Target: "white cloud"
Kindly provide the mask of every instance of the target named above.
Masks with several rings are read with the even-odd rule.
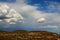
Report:
[[[15,22],[19,22],[19,21],[23,22],[24,21],[21,21],[25,19],[21,16],[22,15],[17,12],[16,11],[15,9],[10,9],[9,14],[5,15],[8,17],[10,16],[12,18],[8,19],[10,21],[5,20],[8,22],[12,22],[9,24],[13,24],[11,23],[15,24]]]
[[[33,6],[29,5],[31,6],[23,6],[22,9],[24,12],[33,18],[35,19],[32,20],[31,18],[32,22],[34,20],[35,21],[36,19],[36,21],[40,18],[46,18],[44,23],[41,25],[50,24],[51,23],[53,25],[47,26],[49,25],[45,26],[45,28],[50,28],[49,27],[52,28],[60,28],[57,24],[58,23],[60,23],[60,17],[59,19],[60,15],[60,14],[56,13],[45,13],[41,11],[39,11],[38,12],[37,7]],[[38,27],[38,23],[36,22],[35,22],[31,24],[36,25],[36,23]],[[39,25],[40,29],[41,27],[44,28],[44,27],[43,27]],[[52,26],[55,25],[57,26]],[[55,8],[54,7],[54,9],[55,9]],[[54,23],[55,23],[55,24],[54,25]],[[50,26],[51,26],[52,27],[50,27]]]
[[[4,6],[4,4],[0,6],[1,7],[1,11],[2,15],[1,16],[5,15],[3,16],[8,17],[10,17],[8,19],[4,19],[5,23],[6,22],[10,24],[17,24],[15,23],[20,21],[24,22],[21,20],[25,20],[24,19],[21,15],[21,14],[16,11],[16,10],[11,8],[11,9],[5,4]],[[3,22],[3,19],[1,19],[2,20]]]
[[[0,11],[4,13],[8,13],[7,12],[9,8],[6,4],[2,4],[4,5],[0,5]]]
[[[35,18],[36,19],[41,18],[39,17],[44,17],[46,15],[41,13],[44,13],[36,9],[39,7],[36,6],[26,5],[21,8],[24,13],[25,11],[25,14],[27,14]]]
[[[40,18],[36,21],[39,23],[44,23],[46,19],[44,18]]]

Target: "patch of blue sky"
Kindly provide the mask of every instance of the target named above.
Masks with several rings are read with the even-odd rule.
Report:
[[[58,11],[57,7],[58,8],[57,6],[59,5],[56,4],[60,4],[59,1],[60,3],[60,0],[28,0],[27,4],[32,5],[36,6],[34,5],[38,6],[38,10],[49,13],[60,13],[60,8]],[[49,10],[48,6],[51,5],[55,6],[55,8],[52,8],[52,6]]]
[[[0,0],[0,2],[16,2],[16,0]]]

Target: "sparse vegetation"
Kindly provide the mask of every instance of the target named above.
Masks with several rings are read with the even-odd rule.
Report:
[[[60,40],[60,35],[56,33],[49,32],[45,31],[33,31],[29,32],[22,30],[16,30],[18,31],[10,32],[0,31],[0,40]]]

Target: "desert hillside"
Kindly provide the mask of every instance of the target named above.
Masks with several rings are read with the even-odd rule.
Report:
[[[28,32],[23,30],[19,30],[12,32],[0,31],[0,40],[60,40],[60,34],[50,32],[44,31],[32,31]]]

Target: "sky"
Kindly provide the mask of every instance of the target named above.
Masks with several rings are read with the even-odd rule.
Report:
[[[60,33],[59,31],[60,29],[60,0],[0,0],[0,30],[12,31],[15,30],[25,30],[29,31],[36,30],[41,30],[55,32]],[[2,17],[2,18],[1,19],[1,17]]]

